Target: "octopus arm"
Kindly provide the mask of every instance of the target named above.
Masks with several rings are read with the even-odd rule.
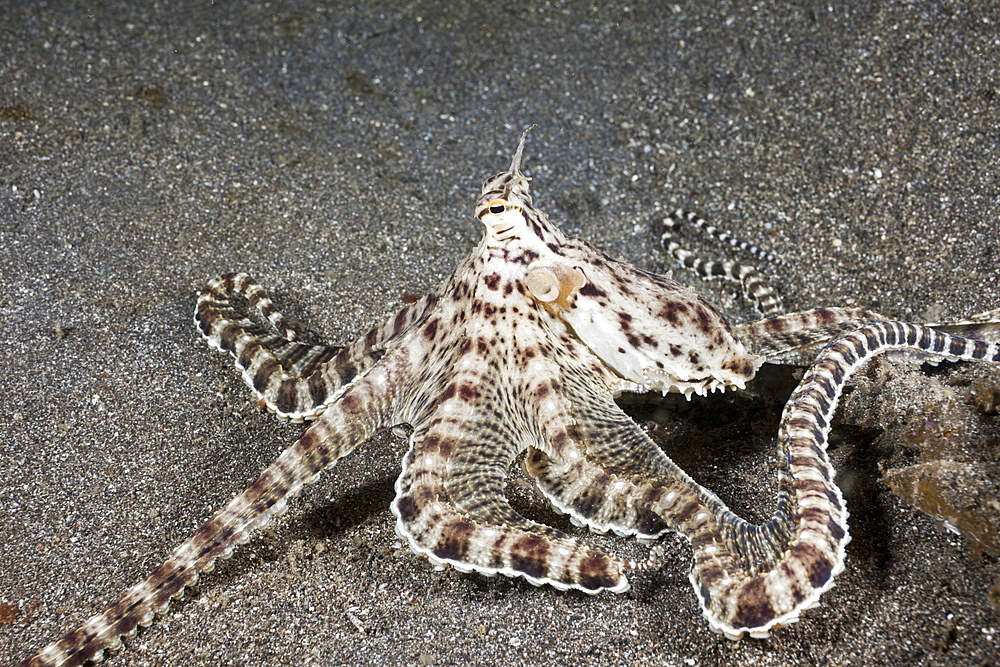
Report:
[[[195,583],[201,574],[212,570],[217,558],[226,558],[253,533],[284,512],[288,501],[298,495],[303,487],[317,479],[321,471],[333,465],[384,426],[389,396],[383,390],[384,383],[373,380],[370,376],[353,384],[295,443],[288,448],[248,487],[205,523],[144,580],[133,587],[120,599],[73,631],[22,663],[20,667],[49,667],[79,665],[102,660],[105,650],[114,650],[140,626],[149,625],[158,614],[165,613],[171,600],[182,596],[185,588]]]
[[[837,400],[849,376],[875,355],[913,351],[949,360],[967,359],[1000,362],[1000,346],[982,341],[961,339],[918,325],[884,321],[866,323],[827,346],[798,387],[784,410],[779,436],[779,488],[776,514],[762,525],[751,524],[732,513],[714,494],[693,482],[612,403],[584,384],[574,390],[576,403],[574,443],[553,454],[530,449],[525,468],[552,503],[589,528],[654,539],[668,530],[677,530],[690,541],[695,556],[690,578],[712,628],[734,639],[746,634],[761,637],[776,627],[796,621],[801,611],[814,604],[844,566],[848,513],[826,453],[828,431]]]
[[[398,480],[392,510],[397,518],[397,533],[407,541],[412,550],[440,566],[448,565],[464,572],[474,571],[489,576],[498,574],[523,578],[535,585],[549,584],[561,590],[573,588],[591,594],[606,590],[620,592],[629,588],[624,573],[629,563],[592,548],[553,528],[530,521],[511,509],[502,489],[517,449],[504,432],[467,423],[462,424],[461,437],[452,437],[454,422],[438,420],[414,429]]]
[[[866,309],[854,308],[819,308],[750,322],[735,327],[735,333],[752,353],[764,357],[767,363],[800,366],[810,366],[824,347],[840,336],[873,321],[887,321],[886,317]],[[989,311],[966,319],[944,322],[922,324],[951,335],[1000,343],[1000,311]],[[935,363],[944,359],[924,351],[910,350],[890,353],[895,359],[920,363]]]
[[[333,401],[340,397],[354,381],[371,369],[394,343],[424,319],[435,303],[436,296],[428,295],[406,306],[382,323],[373,327],[357,340],[345,346],[312,345],[295,341],[295,334],[259,285],[248,274],[230,273],[209,281],[198,299],[194,317],[196,326],[211,347],[231,354],[245,381],[263,404],[280,418],[298,421],[315,419]],[[238,306],[245,301],[269,326],[259,324]]]

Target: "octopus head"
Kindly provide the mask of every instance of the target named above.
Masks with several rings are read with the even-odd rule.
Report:
[[[475,213],[485,226],[487,246],[502,246],[506,267],[495,267],[497,272],[522,283],[525,293],[550,315],[562,321],[571,332],[624,381],[619,384],[621,390],[677,392],[690,396],[733,387],[743,388],[764,360],[748,352],[717,308],[691,290],[664,276],[643,271],[626,262],[609,257],[586,242],[565,236],[531,202],[527,178],[519,171],[525,138],[523,134],[509,170],[486,180]]]

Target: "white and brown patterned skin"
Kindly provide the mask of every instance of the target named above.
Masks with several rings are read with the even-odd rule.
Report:
[[[523,519],[508,504],[502,490],[510,465],[525,451],[525,469],[555,506],[590,528],[653,539],[673,529],[689,538],[695,555],[691,579],[711,627],[733,637],[766,635],[772,627],[791,622],[826,589],[843,566],[848,516],[825,451],[830,418],[847,377],[870,357],[890,350],[922,350],[936,358],[1000,361],[1000,349],[995,344],[957,338],[917,325],[873,320],[866,311],[819,311],[732,328],[712,304],[667,278],[638,270],[560,232],[531,204],[527,179],[519,172],[524,137],[509,170],[486,181],[475,213],[486,229],[480,245],[435,292],[408,306],[352,344],[341,348],[300,344],[259,286],[243,273],[213,279],[199,299],[194,321],[211,346],[230,352],[262,403],[283,418],[316,421],[249,487],[180,546],[152,574],[100,614],[22,664],[75,665],[99,660],[139,626],[148,624],[205,571],[280,512],[302,487],[378,431],[405,425],[411,429],[392,507],[400,534],[416,552],[460,570],[525,577],[529,582],[590,592],[626,590],[628,570],[649,567],[606,554],[558,530]],[[678,391],[687,395],[744,386],[762,362],[853,328],[824,350],[785,408],[779,438],[779,498],[775,515],[760,527],[746,522],[675,466],[613,402],[620,391]],[[270,323],[256,324],[235,307],[242,300]]]

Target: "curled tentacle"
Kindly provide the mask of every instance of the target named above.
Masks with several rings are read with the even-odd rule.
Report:
[[[733,554],[700,560],[698,547],[692,579],[708,619],[716,629],[736,638],[746,632],[760,637],[772,628],[796,620],[801,609],[812,605],[823,591],[832,586],[834,577],[843,567],[843,553],[847,540],[846,512],[840,492],[833,483],[834,472],[825,453],[830,422],[845,382],[856,370],[876,355],[903,350],[916,350],[950,360],[980,360],[1000,362],[1000,347],[992,343],[955,337],[919,325],[886,321],[869,323],[828,345],[792,395],[783,413],[779,437],[780,456],[778,509],[774,517],[762,526],[734,526],[726,543],[741,546]],[[779,554],[748,570],[743,566],[750,551]]]
[[[517,450],[502,435],[485,430],[463,429],[469,433],[467,439],[455,440],[446,431],[446,422],[416,431],[411,437],[411,448],[403,460],[403,470],[396,484],[396,497],[391,507],[397,518],[397,533],[407,541],[412,549],[438,565],[449,565],[464,572],[474,571],[491,576],[497,574],[522,577],[534,585],[549,584],[561,590],[572,588],[591,594],[606,590],[620,592],[629,588],[624,572],[631,564],[592,548],[555,529],[527,520],[514,511],[502,496],[508,468]]]
[[[958,338],[920,325],[882,321],[867,323],[829,345],[794,392],[784,412],[779,433],[779,490],[776,514],[762,525],[751,524],[733,514],[717,497],[696,484],[669,460],[623,413],[619,416],[608,406],[599,412],[593,399],[577,415],[578,456],[550,456],[533,448],[526,459],[526,470],[552,502],[580,523],[596,530],[654,538],[671,528],[688,537],[695,552],[691,580],[711,627],[734,639],[746,634],[762,637],[775,627],[793,622],[829,588],[843,567],[848,514],[825,451],[830,422],[845,382],[858,368],[876,355],[911,349],[947,360],[980,360],[1000,362],[1000,346],[982,341]],[[631,473],[646,470],[642,477]]]
[[[196,325],[211,347],[231,353],[246,382],[266,406],[280,418],[298,421],[314,419],[356,379],[377,363],[391,343],[422,320],[434,303],[434,297],[429,295],[403,308],[383,323],[373,327],[361,338],[343,347],[312,345],[296,342],[294,333],[258,284],[246,273],[229,273],[210,281],[199,297],[194,316]],[[276,331],[269,331],[236,308],[233,300],[245,299],[267,319]]]

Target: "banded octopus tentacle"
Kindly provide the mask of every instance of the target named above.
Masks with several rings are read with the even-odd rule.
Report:
[[[201,574],[212,570],[217,559],[230,557],[235,547],[247,541],[250,535],[284,512],[288,501],[296,496],[306,484],[314,482],[323,470],[330,467],[385,425],[390,397],[385,394],[386,378],[372,378],[372,374],[357,382],[264,471],[251,485],[205,523],[144,580],[130,589],[124,596],[75,630],[21,663],[20,667],[64,667],[102,661],[105,650],[115,650],[141,626],[148,626],[158,614],[165,613],[171,601],[182,596],[185,588],[194,584]]]
[[[530,447],[523,463],[526,474],[535,481],[541,492],[560,512],[568,515],[573,523],[599,533],[612,531],[621,536],[634,535],[643,540],[657,539],[674,526],[650,510],[652,497],[673,493],[672,498],[684,494],[724,510],[724,505],[709,491],[698,485],[666,456],[662,450],[621,409],[607,391],[602,391],[591,375],[584,373],[567,374],[566,393],[572,397],[572,426],[560,452],[546,453],[540,448]],[[569,364],[572,360],[565,359],[561,362]]]
[[[994,309],[965,318],[951,321],[929,323],[923,324],[953,336],[957,336],[965,338],[973,338],[993,342],[1000,343],[1000,309]]]
[[[668,215],[672,223],[679,223],[684,222],[696,227],[719,241],[746,252],[757,258],[767,262],[788,266],[783,260],[772,253],[756,245],[740,239],[727,232],[716,227],[695,213],[681,209],[677,209]]]
[[[735,333],[752,353],[765,357],[768,362],[808,366],[813,362],[823,346],[842,334],[860,327],[868,322],[886,320],[882,315],[865,309],[855,308],[820,308],[747,323],[734,327]],[[961,320],[920,324],[957,336],[1000,342],[1000,311],[990,311]],[[896,359],[935,362],[934,355],[913,351],[896,355]]]
[[[295,342],[295,334],[259,285],[246,273],[229,273],[210,281],[199,297],[194,316],[196,326],[211,347],[232,354],[245,382],[256,394],[262,403],[279,418],[300,421],[315,419],[329,403],[339,397],[354,379],[364,374],[381,358],[387,345],[419,322],[433,305],[434,299],[431,294],[403,308],[383,323],[373,327],[358,340],[345,346],[312,345]],[[234,297],[242,297],[261,312],[276,329],[278,334],[268,331],[238,311],[231,302]]]
[[[757,637],[774,627],[797,620],[799,611],[814,603],[842,568],[847,537],[847,513],[838,487],[833,482],[834,472],[825,453],[832,416],[847,379],[873,356],[897,350],[913,349],[951,360],[981,360],[1000,362],[1000,345],[954,337],[923,326],[899,322],[871,322],[829,344],[792,395],[783,413],[779,435],[779,500],[775,516],[760,527],[743,522],[712,530],[708,521],[703,528],[689,535],[695,550],[695,566],[690,577],[711,626],[733,637],[748,632]]]
[[[716,239],[746,251],[757,258],[776,263],[781,263],[773,254],[747,242],[739,240],[728,233],[714,227],[695,213],[677,209],[664,218],[661,242],[670,254],[685,267],[695,271],[704,278],[719,278],[739,282],[746,298],[751,301],[759,312],[766,316],[777,315],[781,310],[780,298],[772,287],[764,282],[759,272],[754,266],[734,261],[726,261],[722,262],[700,258],[694,253],[683,248],[673,237],[675,228],[682,224],[690,224],[701,229]]]
[[[854,329],[867,322],[887,319],[877,313],[862,308],[819,308],[755,321],[735,326],[734,332],[752,353],[763,356],[772,363],[788,363],[788,357],[794,356],[804,348],[809,348],[803,355],[806,366],[811,363],[820,350],[814,345],[826,343],[837,336]]]
[[[447,462],[453,447],[463,447],[432,429],[422,433],[415,432],[411,438],[411,448],[403,460],[403,470],[396,484],[396,497],[391,506],[397,520],[397,534],[408,541],[412,550],[438,565],[448,565],[464,572],[474,571],[490,576],[497,574],[522,577],[534,585],[549,584],[561,590],[572,588],[591,594],[606,590],[621,592],[629,588],[624,573],[632,564],[593,548],[556,529],[529,521],[511,509],[502,495],[510,462],[516,452],[505,442],[494,441],[487,435],[465,442],[464,447],[473,451],[459,458],[476,464],[465,471],[465,477],[446,477]],[[475,459],[476,452],[493,452],[484,460]],[[496,457],[496,449],[509,451],[510,456]]]
[[[712,628],[736,639],[744,634],[765,637],[772,628],[796,621],[800,612],[815,603],[843,568],[848,514],[825,451],[832,415],[848,377],[874,356],[900,350],[914,350],[943,359],[1000,362],[1000,345],[956,337],[923,326],[899,322],[880,321],[867,323],[830,344],[794,392],[783,413],[779,436],[778,500],[776,514],[762,525],[751,524],[733,514],[715,495],[699,486],[664,456],[658,464],[646,467],[645,480],[603,467],[609,453],[600,451],[607,425],[580,423],[582,431],[591,431],[586,457],[574,460],[554,460],[535,450],[530,451],[524,467],[554,504],[590,528],[653,539],[669,529],[678,530],[690,540],[695,556],[690,578]],[[629,438],[622,427],[615,436],[616,443],[629,442],[629,450],[636,452],[645,436],[637,427]]]

